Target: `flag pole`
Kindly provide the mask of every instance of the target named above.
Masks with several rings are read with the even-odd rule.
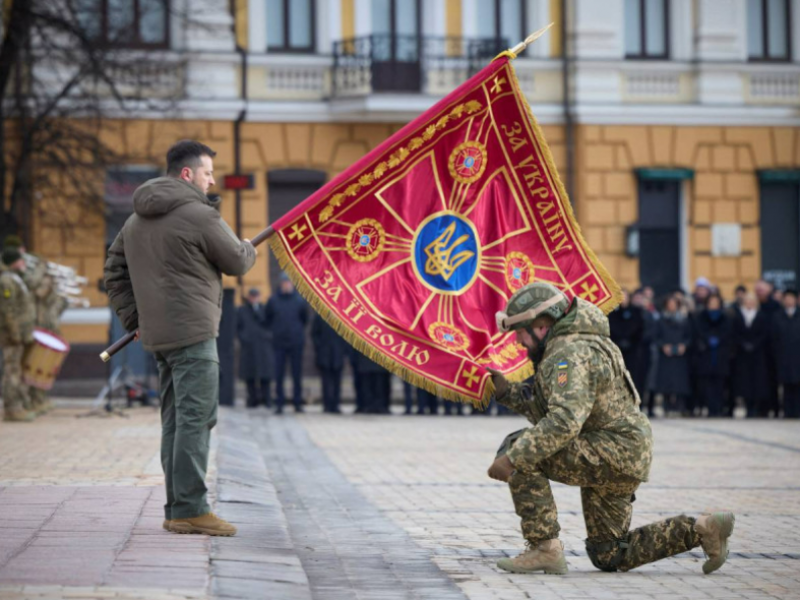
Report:
[[[138,330],[129,333],[119,339],[106,349],[99,355],[103,362],[108,362],[111,357],[135,340]],[[274,228],[270,225],[255,236],[251,242],[253,246],[257,246],[261,244],[274,234]]]
[[[513,60],[531,44],[545,34],[554,24],[553,21],[546,26],[531,34],[522,41],[513,47],[498,54],[493,60],[506,56],[511,60]]]

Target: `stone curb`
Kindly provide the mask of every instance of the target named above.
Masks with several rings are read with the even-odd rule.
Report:
[[[287,521],[276,490],[256,443],[246,413],[236,409],[221,408],[218,429],[217,473],[216,488],[216,513],[240,528],[237,536],[230,538],[212,538],[211,559],[211,592],[213,597],[223,599],[282,599],[303,600],[312,598],[309,582],[292,542]]]

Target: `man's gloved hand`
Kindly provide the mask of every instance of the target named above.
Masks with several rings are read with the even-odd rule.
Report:
[[[493,479],[507,483],[515,469],[514,465],[510,460],[507,455],[504,454],[496,459],[490,467],[488,471],[488,476]]]
[[[494,369],[487,367],[487,371],[492,375],[492,379],[495,389],[495,395],[497,399],[502,399],[507,394],[509,387],[509,383],[505,376],[500,372]]]

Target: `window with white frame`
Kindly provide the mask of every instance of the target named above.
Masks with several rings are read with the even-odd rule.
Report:
[[[479,0],[477,4],[477,25],[476,29],[478,37],[503,40],[506,46],[513,46],[526,37],[526,21],[525,0]]]
[[[667,0],[625,0],[625,50],[626,58],[639,59],[667,59],[669,55],[669,5]]]
[[[267,38],[267,51],[275,52],[313,53],[315,49],[314,37],[315,23],[315,0],[266,0]]]
[[[791,57],[790,24],[790,4],[788,0],[747,0],[747,19],[748,53],[750,60],[759,61],[789,61]]]

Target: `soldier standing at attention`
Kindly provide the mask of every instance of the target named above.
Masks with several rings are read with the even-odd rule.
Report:
[[[208,188],[214,184],[212,160],[216,153],[207,146],[195,141],[186,140],[174,144],[167,154],[167,176],[148,180],[136,190],[133,198],[134,210],[109,249],[104,278],[110,302],[127,331],[138,331],[144,348],[154,353],[158,363],[162,422],[161,460],[165,476],[166,496],[164,529],[177,533],[198,533],[227,536],[235,535],[237,528],[210,512],[205,481],[208,462],[210,433],[215,424],[219,397],[219,361],[216,342],[221,315],[222,283],[221,274],[243,275],[254,265],[256,250],[248,240],[240,241],[220,216],[219,201],[207,198]]]
[[[3,352],[3,369],[2,390],[4,405],[4,421],[32,421],[36,415],[25,408],[30,402],[28,387],[22,380],[22,362],[26,345],[33,341],[34,309],[33,299],[21,276],[25,268],[25,262],[18,248],[6,248],[2,254],[2,261],[5,269],[0,276],[0,342]]]
[[[536,282],[523,287],[512,296],[505,313],[497,314],[498,324],[502,331],[516,330],[517,342],[524,346],[537,370],[533,383],[509,383],[500,372],[491,370],[498,402],[527,417],[534,426],[507,436],[487,474],[493,479],[508,482],[517,513],[521,518],[527,549],[517,557],[500,559],[497,566],[509,572],[565,574],[567,570],[550,480],[580,487],[587,534],[586,550],[594,566],[605,571],[625,571],[702,546],[708,558],[702,568],[706,575],[720,568],[728,557],[728,539],[735,523],[733,513],[714,513],[694,518],[681,515],[629,531],[635,490],[648,478],[652,456],[652,434],[648,420],[639,410],[640,400],[619,351],[610,339],[608,320],[597,306],[577,298],[570,303],[563,293],[547,283]]]

